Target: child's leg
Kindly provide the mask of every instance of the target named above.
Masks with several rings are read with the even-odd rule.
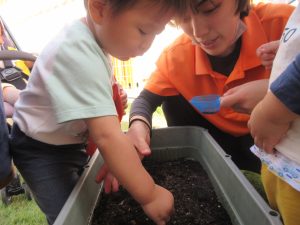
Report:
[[[12,168],[11,157],[9,151],[9,139],[7,126],[4,111],[2,96],[2,92],[0,89],[0,189],[6,186],[10,181],[13,178],[14,174]]]
[[[281,179],[268,170],[264,163],[261,171],[262,177],[263,182],[268,199],[271,207],[274,209],[279,211],[285,225],[299,225],[300,223],[300,192],[299,192]]]
[[[25,135],[14,126],[13,128],[12,147],[13,158],[14,162],[30,188],[40,208],[46,215],[49,224],[53,224],[60,211],[80,176],[84,166],[87,161],[87,156],[83,148],[83,145],[76,145],[58,146],[48,145],[37,141],[30,138]]]

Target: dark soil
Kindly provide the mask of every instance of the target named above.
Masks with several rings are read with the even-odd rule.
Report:
[[[198,162],[184,159],[166,162],[158,162],[148,161],[144,162],[145,167],[152,176],[155,182],[168,189],[173,193],[175,200],[175,212],[168,225],[231,225],[230,219],[227,213],[218,200],[206,173]],[[91,225],[155,225],[143,212],[141,208],[125,190],[121,188],[119,192],[107,195],[103,193],[95,209]]]

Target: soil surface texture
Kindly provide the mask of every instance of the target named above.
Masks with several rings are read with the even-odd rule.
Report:
[[[175,200],[175,212],[168,224],[169,225],[230,225],[232,224],[227,213],[218,200],[208,177],[206,173],[198,162],[185,159],[177,159],[179,160],[164,162],[144,161],[143,163],[148,172],[151,174],[156,183],[168,189],[173,193]],[[102,194],[95,209],[91,225],[156,225],[144,213],[142,209],[126,190],[121,188],[119,192],[111,194]]]

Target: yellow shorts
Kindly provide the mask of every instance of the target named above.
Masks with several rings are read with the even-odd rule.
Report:
[[[283,221],[284,225],[300,225],[300,192],[293,188],[287,183],[267,169],[267,166],[263,163],[261,172],[261,176],[263,184],[269,203],[272,208],[280,213]]]

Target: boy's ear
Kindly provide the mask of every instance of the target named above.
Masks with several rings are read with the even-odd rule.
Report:
[[[101,24],[103,17],[105,13],[106,7],[107,9],[107,1],[103,0],[89,0],[87,5],[87,9],[90,15],[90,16],[95,23],[100,24]]]

